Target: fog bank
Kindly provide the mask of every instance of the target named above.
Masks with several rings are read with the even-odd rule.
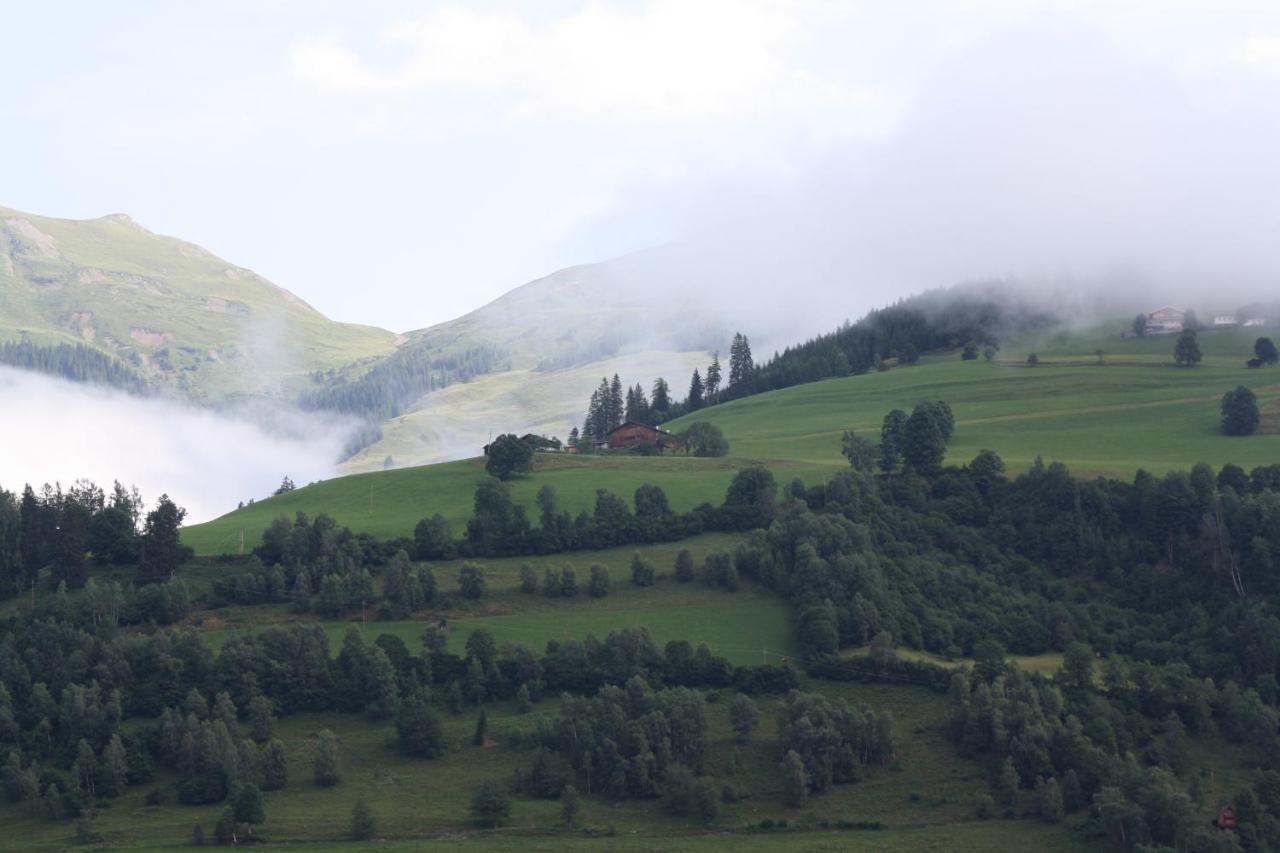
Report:
[[[187,523],[206,521],[235,508],[239,501],[269,496],[286,474],[300,485],[331,476],[350,425],[337,419],[274,408],[268,413],[246,410],[232,414],[197,409],[166,400],[140,398],[0,366],[0,487],[13,491],[25,485],[60,481],[64,486],[82,476],[108,487],[114,479],[138,487],[149,505],[164,492],[188,510]]]

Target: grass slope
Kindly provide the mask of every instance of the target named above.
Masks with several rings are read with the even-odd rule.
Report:
[[[718,827],[711,829],[666,814],[656,801],[613,802],[601,796],[584,796],[578,829],[563,828],[557,802],[514,797],[509,825],[497,831],[472,828],[467,810],[470,796],[484,780],[509,779],[528,757],[507,744],[512,733],[554,718],[558,699],[546,699],[527,715],[519,715],[509,703],[488,706],[489,732],[496,745],[484,749],[470,745],[476,711],[444,716],[445,735],[452,748],[434,762],[403,757],[395,751],[393,724],[371,722],[359,715],[309,714],[285,718],[276,729],[288,752],[291,781],[285,789],[265,795],[266,821],[259,832],[270,841],[316,850],[361,849],[368,846],[334,842],[346,836],[352,804],[361,797],[372,805],[378,820],[378,838],[395,840],[386,849],[497,850],[519,846],[535,850],[720,850],[731,847],[753,850],[1026,850],[1030,844],[1048,852],[1091,849],[1065,826],[1050,827],[1028,820],[975,823],[968,819],[972,794],[985,786],[986,771],[980,764],[960,758],[945,740],[946,700],[942,695],[906,685],[813,685],[824,691],[893,711],[902,758],[901,769],[874,769],[861,782],[837,787],[798,810],[784,806],[775,733],[780,697],[759,700],[764,716],[752,744],[737,744],[727,720],[728,701],[707,704],[712,739],[705,768],[720,783],[731,782],[750,790],[750,798],[726,805]],[[208,839],[222,806],[192,807],[173,804],[170,779],[161,777],[151,786],[136,787],[97,815],[95,826],[108,848],[171,849],[189,843],[194,823],[202,822]],[[0,804],[0,821],[6,828],[0,849],[63,849],[74,842],[73,822],[54,823],[24,815],[16,806]],[[333,788],[317,788],[310,779],[314,734],[325,727],[337,733],[344,780]],[[747,832],[765,818],[813,825],[822,820],[881,821],[883,830]],[[147,788],[164,788],[171,799],[156,808],[143,804]],[[730,753],[737,747],[742,757],[742,773],[728,776]],[[613,834],[606,838],[588,836],[584,829]]]
[[[30,337],[37,342],[83,342],[137,365],[152,381],[197,399],[270,392],[301,383],[308,371],[385,354],[393,349],[397,336],[382,329],[331,321],[293,294],[188,242],[153,234],[121,214],[86,220],[56,219],[0,208],[0,341]]]
[[[849,428],[878,442],[881,420],[891,408],[907,409],[924,400],[946,400],[954,411],[957,427],[947,454],[950,462],[966,462],[984,447],[999,452],[1012,472],[1029,467],[1037,457],[1065,462],[1076,474],[1130,477],[1139,466],[1157,473],[1203,461],[1218,466],[1231,461],[1248,468],[1280,459],[1280,434],[1233,438],[1221,435],[1219,405],[1224,392],[1242,384],[1254,389],[1262,406],[1280,397],[1280,371],[1244,369],[1257,334],[1242,330],[1201,333],[1204,363],[1188,370],[1172,364],[1173,338],[1121,339],[1118,334],[1048,335],[1009,346],[996,362],[962,361],[958,354],[925,358],[918,366],[806,384],[709,408],[670,425],[677,430],[698,419],[720,425],[736,454],[819,463],[839,461],[840,435]],[[1042,365],[1032,368],[1024,363],[1028,352],[1037,351]],[[1105,354],[1101,364],[1093,353],[1100,348]]]
[[[452,523],[455,536],[462,533],[471,514],[475,487],[486,478],[482,458],[456,462],[343,477],[317,483],[240,509],[216,520],[184,529],[182,540],[199,554],[236,553],[242,530],[247,551],[260,541],[262,531],[278,516],[292,517],[299,510],[313,515],[325,511],[341,524],[382,537],[411,536],[417,521],[439,512]],[[652,457],[539,454],[534,474],[512,480],[514,498],[528,508],[530,517],[536,519],[536,493],[545,484],[555,487],[560,506],[574,513],[593,509],[597,489],[609,489],[630,501],[636,488],[647,482],[662,486],[676,511],[688,510],[703,502],[720,503],[735,471],[752,460],[740,458],[700,459],[678,456]],[[779,478],[805,474],[813,477],[834,469],[839,459],[825,463],[773,461],[767,463]]]

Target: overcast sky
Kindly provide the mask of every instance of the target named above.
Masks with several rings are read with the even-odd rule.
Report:
[[[1022,32],[1070,34],[1057,45],[1101,45],[1108,58],[1100,80],[1087,52],[1063,52],[1051,96],[1028,102],[1029,87],[1015,88],[1023,108],[1009,132],[1030,127],[1032,143],[1070,127],[1071,144],[1124,167],[1090,173],[1123,194],[1151,149],[1107,148],[1112,128],[1089,123],[1091,104],[1073,103],[1069,84],[1079,77],[1083,93],[1119,92],[1107,120],[1148,101],[1165,134],[1181,135],[1167,102],[1194,106],[1200,135],[1220,112],[1229,137],[1204,142],[1221,163],[1242,147],[1232,179],[1248,184],[1244,166],[1276,160],[1257,147],[1272,140],[1280,94],[1280,3],[867,2],[656,2],[416,3],[378,2],[48,3],[5,4],[0,64],[0,205],[72,219],[125,211],[151,230],[187,238],[294,291],[332,317],[405,330],[451,318],[553,269],[650,246],[733,219],[746,206],[821,191],[827,175],[895,167],[884,154],[944,142],[958,125],[946,105],[973,103],[946,95],[957,77],[1017,82],[1043,57],[1018,50]],[[1045,175],[1033,151],[1005,152],[1001,163],[969,172],[965,190]],[[960,139],[956,156],[971,158],[1002,120],[998,94],[979,110],[983,133]],[[930,267],[928,275],[985,275],[1005,269]],[[1258,196],[1275,196],[1274,166],[1256,178]],[[907,228],[915,213],[890,204],[886,222]],[[1126,134],[1125,142],[1160,147],[1159,134]],[[1261,135],[1247,131],[1254,105],[1265,108]],[[1183,165],[1151,152],[1158,166],[1172,173]],[[950,166],[929,175],[946,185]],[[1028,119],[1027,103],[1046,120]]]

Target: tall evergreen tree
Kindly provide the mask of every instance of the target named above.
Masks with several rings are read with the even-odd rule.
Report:
[[[735,385],[745,379],[754,368],[748,337],[740,333],[735,333],[730,352],[730,368],[729,385]]]
[[[721,370],[717,351],[713,355],[712,360],[706,371],[705,386],[705,395],[708,400],[713,400],[719,390],[721,382]]]
[[[609,423],[608,430],[610,431],[622,424],[625,411],[625,405],[621,382],[619,376],[615,373],[609,387],[608,407]]]
[[[704,386],[699,371],[695,368],[692,377],[689,391],[686,403],[689,410],[696,410],[701,408],[704,403]]]
[[[69,589],[78,589],[84,586],[88,578],[86,559],[89,529],[92,521],[92,509],[75,497],[71,492],[61,497],[57,517],[57,531],[51,543],[51,561],[53,572],[50,581],[54,585],[64,581]]]
[[[625,420],[631,422],[648,423],[650,419],[649,403],[642,386],[638,384],[627,390]]]
[[[652,412],[664,415],[669,412],[671,404],[669,387],[665,379],[658,377],[653,383],[650,408]]]
[[[25,585],[22,557],[22,515],[20,503],[12,493],[0,489],[0,596],[7,596],[21,591]]]

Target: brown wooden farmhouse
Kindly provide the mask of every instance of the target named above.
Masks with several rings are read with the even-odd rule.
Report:
[[[648,444],[656,446],[663,450],[677,448],[680,444],[679,438],[674,434],[645,424],[634,422],[626,422],[612,430],[606,436],[605,446],[610,449],[626,449]]]

